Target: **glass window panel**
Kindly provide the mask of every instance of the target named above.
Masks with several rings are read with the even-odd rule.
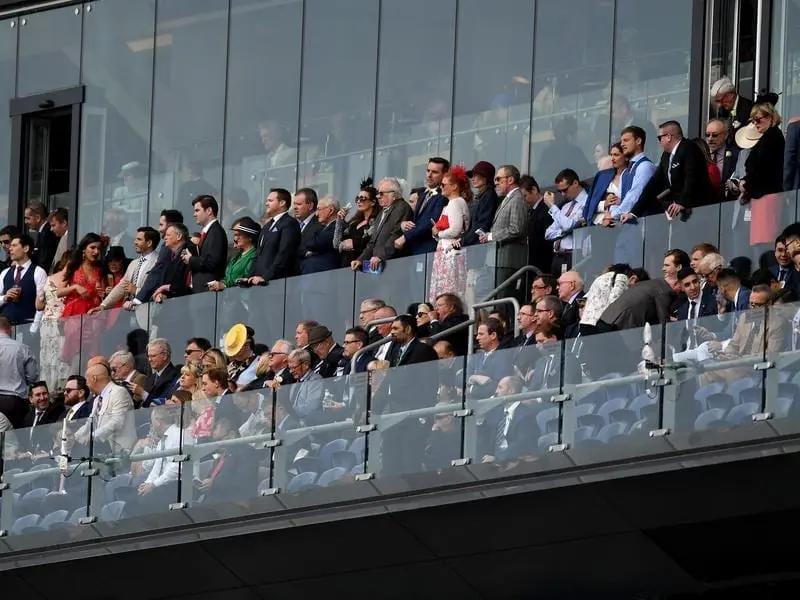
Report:
[[[15,95],[18,19],[0,21],[0,95],[5,98],[10,98]],[[0,144],[0,226],[5,226],[8,222],[9,194],[10,164],[10,143],[6,142],[5,144]],[[3,117],[0,121],[0,139],[11,140],[11,120]]]
[[[440,0],[433,2],[422,0],[384,0],[381,6],[380,71],[378,97],[375,172],[378,178],[386,176],[403,176],[413,186],[424,185],[425,168],[429,157],[438,155],[449,159],[453,86],[452,65],[454,60],[456,4],[455,0]]]
[[[771,89],[783,91],[780,102],[780,112],[785,115],[797,114],[800,107],[800,5],[790,2],[779,2],[773,4],[772,32],[774,32],[770,42],[770,62],[771,68],[770,77]]]
[[[531,159],[532,171],[541,186],[554,186],[554,177],[561,169],[569,167],[577,171],[581,178],[588,178],[596,172],[595,149],[600,157],[608,151],[609,112],[608,99],[610,94],[613,29],[613,2],[609,0],[540,0],[536,5],[536,22],[534,59],[533,112],[531,140]],[[559,23],[569,23],[568,41],[562,28],[552,26]]]
[[[453,159],[470,167],[479,160],[487,160],[495,165],[514,164],[526,170],[528,161],[528,128],[530,120],[531,77],[533,61],[532,25],[534,21],[534,0],[499,0],[489,3],[482,0],[462,0],[459,4],[455,88]],[[502,19],[498,15],[515,15],[511,20]],[[481,43],[488,39],[494,40],[491,44]]]
[[[688,121],[689,86],[692,16],[692,0],[677,0],[668,4],[656,0],[618,0],[613,91],[611,137],[616,140],[621,129],[631,123],[644,127],[647,135],[646,150],[651,159],[657,159],[662,151],[657,143],[655,125],[668,120],[676,120],[686,128]],[[663,35],[663,31],[670,31],[669,35]]]
[[[303,54],[303,86],[300,159],[303,164],[299,184],[314,187],[320,195],[332,194],[341,199],[352,199],[358,191],[360,180],[372,173],[372,152],[373,141],[378,19],[379,3],[369,0],[306,0],[305,46]]]
[[[19,19],[20,28],[19,51],[19,70],[17,96],[25,96],[76,85],[80,82],[81,18],[82,10],[80,6],[74,6],[27,15]]]
[[[228,0],[173,0],[158,4],[155,44],[155,87],[153,97],[153,117],[150,173],[150,223],[156,223],[163,208],[177,208],[187,216],[191,211],[191,198],[203,193],[216,194],[221,185],[223,136],[225,111],[225,73],[227,49]]]
[[[300,0],[278,3],[256,3],[251,0],[232,0],[231,11],[225,151],[225,165],[223,222],[228,226],[238,217],[247,215],[258,218],[264,214],[264,201],[271,187],[293,189],[296,180],[297,144],[302,26],[302,4]],[[264,60],[279,56],[280,60]]]
[[[128,257],[134,256],[133,242],[136,228],[147,223],[147,166],[149,153],[155,16],[152,3],[126,0],[110,0],[95,4],[84,16],[82,79],[86,87],[81,138],[80,184],[78,222],[79,237],[89,231],[102,232],[114,239],[115,245],[123,245]]]

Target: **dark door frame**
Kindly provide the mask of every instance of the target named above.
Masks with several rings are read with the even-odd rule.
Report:
[[[26,122],[28,117],[34,117],[39,113],[61,108],[69,108],[71,112],[70,166],[68,203],[70,239],[75,240],[77,232],[77,222],[81,124],[81,111],[85,96],[85,86],[76,86],[24,97],[12,98],[9,104],[9,113],[12,121],[11,142],[11,155],[9,190],[9,209],[8,222],[13,225],[22,226],[22,218],[20,202],[25,174],[25,160],[28,150],[26,146]]]

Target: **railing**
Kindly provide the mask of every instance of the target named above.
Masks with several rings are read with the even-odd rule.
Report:
[[[298,384],[222,397],[219,405],[196,403],[129,412],[124,431],[136,430],[143,439],[150,426],[160,434],[173,422],[178,429],[171,446],[128,450],[106,445],[110,438],[91,440],[97,424],[85,421],[67,424],[63,453],[61,425],[8,432],[0,440],[3,452],[0,527],[5,533],[0,554],[157,528],[159,523],[186,524],[358,498],[377,497],[585,466],[621,463],[691,451],[800,435],[800,350],[795,350],[800,329],[793,325],[800,306],[786,304],[724,316],[704,317],[690,327],[684,322],[670,322],[647,333],[641,328],[581,338],[547,346],[496,350],[487,365],[482,354]],[[731,339],[741,353],[717,354],[711,359],[682,350],[697,338]],[[141,494],[139,464],[153,461],[154,474],[175,471],[166,484]],[[214,440],[198,429],[204,413],[215,414]],[[70,458],[62,471],[56,464],[62,453]],[[186,518],[166,518],[186,510]]]

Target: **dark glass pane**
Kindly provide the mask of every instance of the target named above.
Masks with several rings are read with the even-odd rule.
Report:
[[[0,93],[5,98],[12,98],[15,94],[16,63],[17,47],[18,19],[0,22]],[[0,144],[0,226],[5,226],[8,221],[10,164],[10,143]],[[0,119],[0,139],[11,140],[11,119]]]

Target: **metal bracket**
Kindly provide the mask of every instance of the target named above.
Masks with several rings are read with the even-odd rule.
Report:
[[[88,525],[93,524],[97,522],[97,517],[93,516],[88,516],[90,517],[83,517],[78,520],[78,523],[82,525]]]
[[[0,530],[0,538],[9,536],[8,535],[8,531],[6,530]]]
[[[559,452],[564,452],[570,448],[569,444],[565,443],[561,443],[563,444],[554,444],[549,446],[548,448],[548,452],[554,453]]]
[[[95,468],[90,468],[92,469],[86,469],[81,472],[81,477],[91,477],[95,476],[99,474],[99,470]]]
[[[184,509],[188,507],[188,504],[185,502],[178,502],[174,503],[169,504],[169,510],[172,511],[180,510]]]
[[[3,483],[0,483],[0,491],[2,491],[10,489],[10,484],[5,482],[1,482]]]
[[[281,445],[282,445],[282,440],[278,439],[274,439],[276,440],[268,440],[263,443],[262,449],[273,448],[277,447]]]
[[[570,401],[573,395],[566,393],[563,394],[561,394],[555,395],[550,398],[550,402],[555,403],[560,403]]]
[[[670,430],[666,428],[660,428],[662,429],[657,429],[649,431],[649,434],[648,434],[650,438],[662,437],[666,436],[670,434]]]
[[[462,410],[454,411],[452,414],[453,417],[458,418],[465,418],[473,415],[474,411],[471,409],[464,409]]]
[[[451,460],[451,466],[454,467],[465,466],[471,463],[471,459],[469,458],[463,458],[461,459],[457,459]]]
[[[176,455],[171,458],[171,461],[175,463],[181,463],[186,462],[190,459],[190,455]]]
[[[368,424],[366,425],[362,425],[357,427],[356,429],[357,433],[368,433],[377,430],[377,426],[374,424]]]
[[[260,494],[262,497],[266,496],[270,496],[278,494],[280,492],[280,488],[275,487],[277,488],[269,488],[262,490]]]
[[[654,387],[665,387],[670,385],[673,383],[671,379],[667,378],[658,378],[660,379],[653,380],[651,384]]]
[[[762,413],[759,413],[752,415],[752,422],[760,422],[767,421],[772,419],[774,415],[770,412],[766,412]]]
[[[373,473],[362,473],[364,474],[359,474],[355,475],[355,480],[360,482],[361,481],[368,481],[374,479],[375,477]]]
[[[757,363],[753,365],[754,371],[762,371],[769,370],[775,368],[775,363],[771,361],[764,361],[766,362]]]

